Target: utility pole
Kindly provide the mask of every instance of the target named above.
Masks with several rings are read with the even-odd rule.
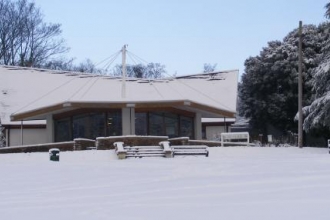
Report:
[[[127,49],[126,49],[128,45],[124,45],[122,48],[122,98],[126,98],[126,70],[127,72],[126,63],[126,53]]]
[[[301,148],[303,147],[303,121],[302,102],[302,98],[303,94],[302,89],[302,49],[302,21],[299,21],[299,53],[298,76],[298,112],[299,116],[298,123],[298,147]]]

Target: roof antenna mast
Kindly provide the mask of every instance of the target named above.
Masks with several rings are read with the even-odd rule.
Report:
[[[127,72],[126,63],[126,58],[127,46],[129,45],[125,44],[122,48],[121,53],[122,51],[122,98],[126,98],[126,70]]]

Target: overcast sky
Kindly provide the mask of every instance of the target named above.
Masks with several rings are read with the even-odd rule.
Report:
[[[247,57],[258,55],[262,47],[267,46],[267,42],[274,40],[282,40],[287,33],[298,27],[300,19],[305,24],[318,24],[326,20],[324,16],[324,6],[329,0],[197,0],[123,0],[119,1],[107,0],[80,1],[76,0],[58,0],[54,1],[42,0],[34,0],[41,9],[47,22],[62,24],[63,36],[71,50],[67,56],[76,58],[77,63],[88,58],[97,63],[110,56],[121,49],[124,44],[128,44],[128,51],[140,57],[148,62],[156,62],[164,64],[169,74],[185,75],[202,72],[204,63],[217,64],[217,70],[224,70],[239,69],[240,73],[244,73],[244,62]],[[128,59],[128,63],[134,64],[132,60]],[[120,57],[115,63],[121,63]]]

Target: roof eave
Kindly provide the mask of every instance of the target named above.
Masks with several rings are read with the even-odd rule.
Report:
[[[217,108],[212,107],[202,104],[190,101],[191,100],[171,100],[167,101],[137,101],[115,102],[66,102],[40,108],[24,112],[17,113],[11,114],[11,121],[34,120],[46,119],[47,115],[52,114],[68,111],[81,108],[100,108],[109,109],[130,107],[139,108],[161,108],[170,107],[183,108],[189,110],[193,112],[201,112],[203,116],[207,117],[210,114],[215,117],[235,117],[235,112]]]

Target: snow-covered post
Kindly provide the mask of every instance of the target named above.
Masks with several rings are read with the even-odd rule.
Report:
[[[6,139],[4,133],[4,126],[3,128],[1,121],[1,117],[0,119],[0,148],[7,146],[6,145]]]
[[[170,145],[170,142],[168,141],[163,141],[158,144],[162,147],[165,154],[165,157],[168,158],[172,158],[173,156],[173,151]]]
[[[112,144],[115,146],[115,150],[119,159],[126,159],[127,154],[127,150],[124,149],[124,142],[116,142]]]

